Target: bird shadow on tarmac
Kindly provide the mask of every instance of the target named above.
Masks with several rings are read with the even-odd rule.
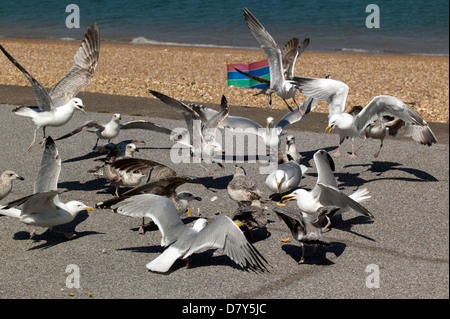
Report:
[[[332,260],[328,259],[326,255],[329,252],[334,253],[335,257],[339,257],[344,251],[347,245],[339,242],[330,242],[330,246],[322,247],[317,247],[305,246],[304,264],[327,265],[331,265],[335,264]],[[302,255],[302,250],[301,245],[287,244],[282,245],[282,250],[298,263],[301,259]]]
[[[86,220],[89,216],[88,211],[82,211],[75,217],[73,221],[65,224],[53,227],[54,231],[47,229],[41,234],[36,233],[32,240],[36,243],[40,243],[40,244],[29,249],[30,250],[46,249],[57,245],[65,242],[69,240],[72,241],[89,235],[104,234],[96,231],[86,231],[78,232],[75,230],[76,226]],[[30,240],[30,233],[26,231],[20,231],[14,234],[14,240]],[[58,232],[74,232],[75,236],[71,239],[68,239]]]

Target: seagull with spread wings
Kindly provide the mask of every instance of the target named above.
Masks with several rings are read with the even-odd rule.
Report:
[[[142,194],[133,196],[122,201],[111,207],[119,214],[136,217],[150,217],[158,227],[162,235],[161,246],[169,246],[162,254],[146,265],[147,269],[156,272],[167,272],[178,258],[187,259],[190,255],[205,249],[222,249],[238,266],[255,271],[267,271],[267,262],[257,249],[249,243],[240,229],[227,215],[221,215],[209,224],[205,218],[198,218],[190,228],[183,223],[172,201],[168,198],[153,194]]]
[[[81,126],[75,130],[56,139],[55,141],[64,139],[72,136],[80,132],[84,129],[95,128],[95,131],[87,131],[96,133],[97,139],[93,149],[97,149],[96,148],[100,139],[105,140],[109,142],[113,139],[118,136],[121,130],[134,129],[142,129],[149,130],[165,134],[170,136],[172,134],[172,130],[164,127],[159,126],[150,121],[144,120],[132,120],[125,123],[120,123],[121,119],[121,114],[116,113],[108,123],[104,124],[99,123],[96,121],[88,121]]]
[[[42,144],[45,140],[46,135],[45,131],[46,127],[56,127],[64,125],[71,119],[75,110],[80,110],[84,112],[84,105],[81,99],[74,97],[92,81],[94,71],[98,63],[100,44],[100,38],[97,24],[95,23],[88,29],[82,42],[74,57],[75,63],[58,83],[57,82],[49,92],[23,67],[8,53],[4,47],[0,45],[0,48],[7,58],[21,71],[31,84],[34,95],[37,103],[37,107],[30,107],[22,106],[14,109],[13,112],[18,115],[31,118],[36,127],[34,134],[33,140],[29,148],[30,151],[35,143],[37,131],[42,127],[44,138]]]
[[[86,205],[79,201],[70,201],[64,204],[59,198],[59,194],[63,192],[57,189],[58,181],[61,169],[61,159],[55,144],[52,138],[49,135],[46,139],[45,148],[41,162],[39,171],[34,184],[34,193],[9,203],[0,207],[0,214],[16,218],[32,228],[30,235],[31,240],[37,231],[32,226],[47,227],[52,229],[53,227],[71,222],[76,216],[80,212],[85,210],[92,211],[92,207]],[[61,233],[69,240],[75,236],[75,232],[65,233]]]

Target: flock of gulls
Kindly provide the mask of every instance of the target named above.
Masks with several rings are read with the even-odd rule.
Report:
[[[116,189],[111,199],[95,204],[99,208],[109,209],[117,213],[142,219],[139,233],[145,233],[146,221],[156,224],[161,234],[161,246],[167,247],[164,252],[145,266],[153,272],[167,272],[179,257],[188,263],[188,256],[205,249],[222,249],[239,267],[256,271],[267,271],[269,264],[254,245],[253,230],[267,226],[268,216],[261,203],[274,202],[273,211],[285,223],[292,235],[302,246],[302,257],[299,263],[304,262],[304,246],[329,246],[323,234],[331,225],[333,216],[352,210],[370,219],[375,217],[361,204],[370,197],[367,189],[359,189],[348,196],[339,188],[334,173],[334,158],[341,156],[339,149],[346,137],[352,140],[351,158],[358,156],[353,142],[358,139],[376,138],[381,141],[380,148],[374,156],[378,156],[386,135],[413,137],[415,141],[429,146],[437,141],[434,134],[420,115],[397,98],[390,96],[377,96],[364,107],[354,107],[350,113],[345,112],[349,86],[328,76],[324,78],[308,78],[293,75],[294,67],[297,59],[309,44],[309,37],[301,42],[296,38],[291,39],[282,51],[263,26],[248,9],[244,7],[243,14],[245,22],[267,57],[270,69],[270,81],[246,74],[268,85],[259,94],[268,95],[270,105],[274,93],[286,102],[289,112],[275,124],[275,119],[268,117],[266,125],[262,126],[251,119],[229,114],[227,99],[223,95],[219,111],[199,105],[185,103],[150,89],[150,93],[183,117],[186,123],[186,130],[177,133],[146,120],[138,120],[121,123],[121,114],[114,114],[109,123],[89,121],[75,130],[55,139],[46,134],[46,128],[62,126],[68,123],[77,110],[85,112],[84,103],[75,96],[92,81],[100,53],[100,38],[97,24],[91,25],[74,57],[75,63],[64,76],[49,92],[0,45],[2,52],[23,74],[30,82],[36,101],[37,107],[17,107],[12,111],[17,115],[30,118],[36,126],[29,151],[35,143],[37,133],[42,127],[44,151],[32,194],[0,206],[0,214],[17,218],[30,228],[30,239],[36,234],[35,226],[51,228],[72,221],[80,211],[95,209],[76,200],[63,203],[59,198],[58,180],[61,169],[61,160],[55,142],[87,130],[96,134],[97,139],[93,149],[98,152],[106,152],[106,157],[97,160],[100,164],[89,172],[100,178],[106,178]],[[240,131],[244,129],[262,139],[268,149],[278,154],[277,165],[266,175],[265,184],[273,194],[269,199],[263,199],[261,191],[242,166],[234,165],[234,177],[227,186],[228,196],[238,204],[232,217],[222,214],[211,221],[198,217],[190,228],[180,217],[187,212],[190,216],[190,203],[203,199],[189,192],[176,192],[179,186],[190,182],[192,178],[177,175],[176,170],[158,162],[135,157],[137,146],[146,142],[138,140],[128,140],[115,144],[111,142],[125,129],[153,130],[170,136],[169,141],[180,143],[189,149],[189,155],[206,159],[223,153],[222,145],[215,140],[218,130]],[[283,133],[286,127],[303,119],[322,100],[326,100],[329,110],[328,130],[337,129],[340,135],[338,151],[330,155],[322,149],[313,154],[317,172],[317,182],[311,191],[298,187],[308,168],[300,163],[302,157],[296,148],[294,135]],[[13,180],[24,180],[20,175],[8,170],[0,175],[0,199],[4,199],[11,191]],[[306,97],[303,104],[298,105],[294,97],[298,91]],[[73,232],[61,234],[69,239],[77,234]],[[288,206],[287,201],[295,200],[296,205]],[[285,150],[280,146],[285,135]],[[122,187],[132,188],[120,193]],[[100,140],[108,142],[99,146]],[[296,105],[291,107],[289,99]]]

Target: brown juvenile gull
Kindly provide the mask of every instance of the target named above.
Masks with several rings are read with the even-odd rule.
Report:
[[[0,200],[4,198],[11,192],[13,180],[24,180],[24,178],[16,173],[10,170],[5,170],[0,176]]]
[[[162,254],[146,265],[147,269],[156,272],[167,272],[178,258],[186,259],[194,253],[207,249],[221,249],[239,266],[250,270],[263,272],[267,270],[267,262],[254,246],[248,242],[239,227],[226,215],[221,215],[210,223],[205,218],[198,218],[190,228],[183,223],[172,201],[168,198],[153,194],[142,194],[133,196],[122,201],[112,207],[116,212],[127,216],[140,217],[150,217],[158,227],[162,235],[161,246],[169,246]]]
[[[235,165],[234,168],[235,172],[234,173],[233,178],[227,186],[227,190],[229,197],[238,203],[239,207],[244,206],[249,206],[253,201],[261,199],[261,191],[257,187],[255,183],[250,180],[247,176],[245,171],[243,167]]]
[[[268,216],[265,211],[261,207],[261,201],[255,200],[248,206],[241,205],[237,211],[236,210],[231,218],[238,226],[243,232],[249,242],[254,242],[256,241],[253,235],[253,230],[264,228],[267,224],[268,220]]]
[[[289,207],[281,207],[277,206],[273,209],[279,218],[283,220],[289,228],[294,239],[300,242],[302,250],[302,256],[298,263],[298,264],[305,263],[305,245],[315,247],[324,246],[328,246],[331,244],[323,238],[321,225],[323,220],[329,219],[328,215],[334,215],[336,211],[341,208],[334,206],[329,206],[319,207],[313,215],[306,216],[301,214],[299,211]]]
[[[0,214],[17,218],[33,229],[30,233],[30,239],[33,238],[36,232],[33,226],[46,227],[52,229],[53,227],[71,222],[79,212],[86,210],[93,211],[92,207],[86,205],[79,201],[70,201],[64,204],[59,198],[59,194],[63,192],[57,190],[58,180],[61,168],[61,160],[56,147],[52,138],[50,136],[46,138],[45,148],[40,167],[34,186],[34,194],[18,199],[0,207]],[[74,237],[76,233],[62,233],[66,238],[70,239]]]
[[[431,130],[428,126],[423,126],[412,123],[406,123],[402,120],[398,118],[390,116],[382,116],[365,127],[364,132],[364,138],[363,142],[354,152],[355,156],[360,148],[364,147],[365,141],[369,138],[380,140],[380,146],[373,156],[377,158],[383,145],[384,140],[388,135],[394,137],[411,137],[416,141],[422,144],[429,146],[437,142],[436,138]],[[349,112],[350,114],[355,115],[362,111],[363,107],[356,104]]]
[[[23,67],[0,45],[0,48],[9,60],[21,71],[31,84],[34,95],[37,103],[37,107],[29,107],[23,106],[13,109],[14,113],[21,116],[30,117],[36,126],[32,143],[28,149],[31,150],[35,142],[37,131],[42,127],[44,138],[42,144],[46,138],[45,130],[47,126],[56,127],[64,125],[71,119],[75,110],[80,110],[84,112],[84,106],[82,100],[74,97],[92,81],[94,71],[98,63],[100,43],[100,37],[96,22],[88,29],[82,42],[74,57],[75,63],[58,83],[57,82],[49,92]]]

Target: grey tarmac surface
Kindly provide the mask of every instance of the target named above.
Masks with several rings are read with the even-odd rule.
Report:
[[[301,254],[299,242],[282,243],[280,237],[291,237],[287,227],[272,211],[273,203],[267,204],[270,224],[255,235],[259,240],[254,244],[270,265],[268,273],[254,273],[241,270],[220,250],[206,250],[192,256],[188,269],[182,261],[177,261],[168,274],[147,272],[145,265],[165,250],[160,245],[161,236],[156,227],[149,227],[143,236],[137,232],[141,219],[127,217],[101,209],[81,213],[69,227],[74,227],[78,235],[70,241],[39,227],[34,240],[28,240],[28,226],[10,217],[0,216],[0,298],[111,299],[129,299],[154,298],[194,300],[199,299],[249,299],[396,298],[449,298],[449,153],[447,124],[443,124],[437,140],[441,142],[428,148],[411,140],[387,139],[378,159],[371,157],[378,147],[379,141],[369,140],[354,161],[346,156],[335,159],[336,167],[335,173],[340,188],[347,194],[365,186],[373,197],[363,205],[375,216],[373,223],[351,211],[333,219],[332,230],[323,234],[332,246],[318,249],[315,255],[308,247],[306,264],[298,265]],[[210,176],[196,163],[173,163],[170,155],[172,143],[162,134],[138,130],[122,131],[114,142],[132,138],[146,141],[136,156],[158,161],[193,179],[191,183],[183,185],[178,190],[189,190],[204,199],[193,204],[193,217],[182,216],[185,222],[190,224],[198,216],[214,219],[218,213],[231,215],[238,206],[227,195],[226,187],[233,174],[233,160],[223,161],[224,169],[215,164],[205,164],[214,173]],[[35,128],[31,120],[12,114],[13,105],[1,104],[0,108],[1,130],[0,170],[10,169],[25,177],[25,181],[15,181],[11,195],[2,200],[2,204],[32,193],[43,150],[37,144],[31,152],[27,151]],[[90,205],[112,197],[113,188],[86,172],[97,164],[94,160],[102,155],[91,152],[96,136],[86,131],[56,143],[63,161],[59,182],[60,188],[69,190],[60,196],[63,201],[76,199]],[[295,135],[298,149],[304,157],[302,163],[310,168],[299,186],[312,189],[317,176],[312,156],[317,149],[335,150],[338,140],[337,135],[321,133],[326,125],[326,116],[312,114],[311,119],[306,118],[285,131]],[[47,134],[55,138],[73,130],[88,120],[109,121],[113,112],[123,113],[123,121],[149,117],[140,108],[122,103],[142,100],[86,93],[82,97],[87,107],[86,115],[78,111],[65,127],[47,129]],[[186,127],[180,117],[163,104],[153,99],[147,101],[154,122],[169,128]],[[256,161],[240,163],[267,198],[270,193],[259,170],[263,163]],[[277,119],[286,112],[232,107],[229,114],[237,111],[262,123],[269,113]],[[74,264],[79,271],[80,288],[69,288],[66,283],[72,278]],[[380,288],[367,288],[375,274],[373,269],[378,269]],[[1,95],[0,103],[34,105],[9,100],[7,94]],[[350,151],[350,141],[345,141],[342,150]]]

